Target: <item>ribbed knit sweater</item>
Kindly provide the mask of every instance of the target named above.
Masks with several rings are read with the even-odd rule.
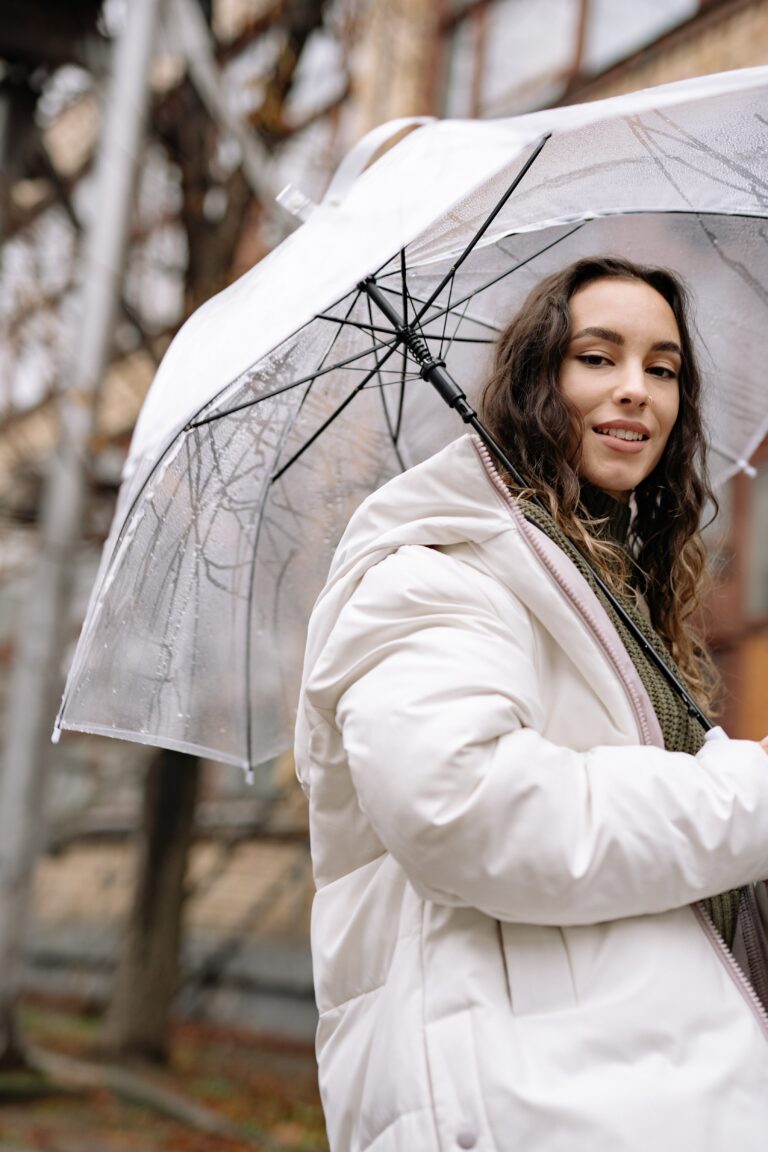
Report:
[[[699,722],[688,714],[686,706],[664,676],[645,654],[616,611],[599,590],[590,567],[578,549],[563,533],[544,509],[527,501],[521,501],[521,507],[526,517],[549,536],[570,558],[593,589],[616,629],[638,673],[651,701],[663,735],[665,748],[694,755],[704,743],[704,731]],[[596,532],[622,547],[626,546],[631,514],[629,506],[619,502],[595,487],[585,484],[582,489],[582,502],[591,516],[601,520]],[[727,944],[731,946],[735,929],[740,891],[734,890],[706,899],[704,904],[715,925]],[[668,666],[681,678],[671,655],[654,629],[636,597],[630,591],[616,597],[650,645],[662,656]]]

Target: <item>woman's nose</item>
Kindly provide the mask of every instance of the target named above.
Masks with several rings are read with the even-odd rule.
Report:
[[[639,407],[644,407],[650,399],[646,376],[642,366],[627,365],[621,374],[616,384],[615,398],[621,403],[637,405]]]

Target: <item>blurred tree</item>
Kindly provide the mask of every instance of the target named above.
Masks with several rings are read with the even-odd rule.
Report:
[[[235,31],[212,0],[165,0],[166,20],[153,75],[149,140],[141,156],[143,172],[125,275],[114,279],[120,293],[120,337],[106,341],[101,372],[138,345],[156,363],[170,330],[268,250],[282,232],[272,200],[284,156],[295,179],[296,166],[313,171],[320,186],[334,166],[335,118],[349,91],[346,51],[365,5],[351,0],[277,0],[243,5]],[[36,228],[51,219],[62,234],[67,219],[71,254],[82,229],[80,188],[90,182],[97,138],[98,92],[112,49],[99,0],[83,0],[62,7],[51,0],[12,4],[15,15],[0,31],[0,150],[7,162],[0,180],[0,237],[36,253]],[[107,1034],[114,1050],[158,1057],[164,1052],[163,1031],[177,971],[184,867],[193,821],[199,768],[187,757],[164,753],[148,772],[135,903],[128,924]],[[38,613],[37,674],[29,666],[11,709],[25,716],[25,738],[34,771],[13,773],[15,804],[39,812],[53,697],[60,664],[66,581],[61,581],[50,606]],[[13,827],[0,867],[8,914],[3,920],[0,894],[0,932],[14,960],[0,975],[0,1063],[22,1059],[15,1014],[19,956],[33,865],[42,830],[14,820],[12,804],[6,811],[6,824]],[[30,317],[48,314],[65,336],[69,329],[63,312],[77,288],[74,274],[58,275],[52,291],[39,281],[34,266],[9,333],[14,351]],[[106,390],[87,449],[71,440],[66,420],[60,438],[82,488],[93,465],[92,453],[111,445],[104,414],[110,407]],[[156,291],[146,292],[146,268],[169,283],[174,275],[167,268],[168,235],[184,260],[179,266],[179,310],[159,321]],[[50,375],[53,387],[38,404],[42,413],[50,407],[50,451],[60,416],[55,363]],[[53,99],[64,64],[79,69],[64,85],[75,97]],[[74,124],[68,143],[52,105],[62,109]],[[161,171],[166,201],[152,190],[155,170]],[[79,498],[70,502],[67,519],[80,520]],[[32,712],[20,701],[24,694],[39,703]],[[40,352],[35,331],[26,343]],[[306,63],[322,56],[320,71]],[[20,758],[7,749],[6,764]],[[128,8],[112,5],[120,19]],[[41,241],[40,260],[49,259]]]
[[[58,402],[59,440],[48,471],[42,517],[40,553],[30,578],[19,621],[10,691],[0,796],[0,1066],[13,1066],[24,1061],[16,1020],[16,1004],[21,977],[21,956],[31,899],[33,871],[41,837],[47,738],[64,641],[71,584],[71,556],[80,534],[86,486],[84,464],[93,430],[95,403],[111,345],[117,286],[124,259],[134,180],[147,99],[147,80],[156,23],[157,0],[136,0],[117,48],[114,74],[110,86],[95,186],[106,207],[90,221],[83,263],[83,297],[76,354],[69,361]]]
[[[109,44],[97,23],[103,0],[78,0],[62,5],[54,0],[11,0],[6,4],[0,34],[0,158],[0,241],[5,234],[9,212],[10,190],[18,179],[50,174],[50,167],[35,116],[38,101],[46,82],[56,67],[73,64],[103,72],[109,58]]]
[[[168,1028],[170,1009],[179,983],[182,922],[182,902],[188,853],[192,838],[199,773],[199,760],[178,752],[162,751],[153,759],[147,771],[134,898],[122,946],[105,1028],[105,1048],[122,1057],[136,1057],[163,1062],[168,1055]]]
[[[178,981],[180,928],[186,857],[192,838],[199,777],[198,766],[192,757],[168,753],[155,760],[149,769],[135,898],[129,915],[113,998],[105,1027],[105,1044],[114,1055],[161,1060],[166,1056],[168,1015]],[[187,257],[184,290],[185,317],[231,281],[238,251],[269,206],[258,201],[241,165],[222,170],[220,151],[227,127],[210,114],[190,68],[158,104],[153,129],[180,175],[181,199],[179,217],[186,240]],[[261,79],[261,99],[248,114],[249,125],[270,155],[295,134],[285,110],[310,33],[321,29],[330,0],[287,0],[273,5],[248,27],[251,38],[273,34],[272,64]],[[259,178],[267,185],[267,172]],[[241,35],[239,49],[246,47]]]

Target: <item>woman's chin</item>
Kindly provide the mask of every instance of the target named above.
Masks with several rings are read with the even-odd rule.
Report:
[[[583,469],[581,474],[584,480],[603,491],[608,495],[623,503],[628,502],[630,494],[643,477],[634,475],[627,469]]]

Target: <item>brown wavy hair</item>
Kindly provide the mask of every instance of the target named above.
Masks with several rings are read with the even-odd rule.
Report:
[[[716,682],[715,671],[693,618],[701,601],[707,574],[705,551],[700,534],[701,515],[707,502],[717,506],[706,474],[706,445],[701,418],[701,381],[690,330],[688,293],[682,282],[669,271],[611,257],[582,259],[541,281],[497,340],[493,370],[483,395],[482,412],[485,423],[513,461],[529,487],[548,507],[559,527],[617,590],[627,589],[629,582],[644,595],[653,625],[678,664],[688,687],[705,706],[710,705]],[[624,554],[601,538],[600,527],[581,502],[580,455],[584,427],[580,414],[560,392],[559,376],[570,338],[570,300],[582,287],[601,279],[641,280],[657,291],[671,307],[679,328],[682,356],[679,412],[663,454],[652,473],[634,489],[634,511],[629,540],[632,571]]]

